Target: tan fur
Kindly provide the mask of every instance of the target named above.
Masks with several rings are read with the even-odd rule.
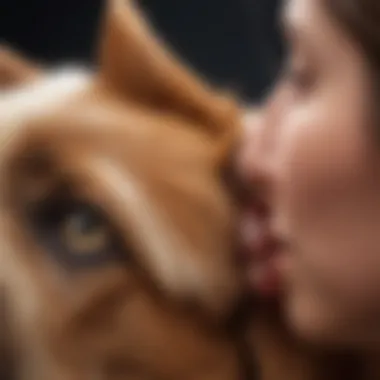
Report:
[[[237,336],[226,328],[224,322],[239,300],[242,289],[239,279],[239,270],[232,253],[235,204],[221,176],[237,141],[241,111],[233,99],[209,88],[174,57],[155,39],[149,27],[131,1],[113,0],[109,2],[101,44],[99,72],[86,74],[70,84],[59,82],[53,72],[51,91],[45,73],[8,50],[0,54],[0,83],[9,90],[0,94],[0,242],[0,290],[4,296],[0,317],[0,366],[5,363],[4,356],[12,351],[17,367],[16,380],[118,380],[242,380],[241,364],[237,349]],[[42,202],[59,186],[67,186],[78,196],[103,210],[122,239],[121,257],[111,258],[103,265],[79,271],[68,270],[60,264],[29,228],[27,211],[31,204]],[[246,336],[260,365],[263,380],[338,379],[320,371],[325,369],[320,358],[288,336],[272,309],[262,306],[252,317]],[[75,72],[66,74],[71,81]]]
[[[13,50],[6,46],[2,45],[0,48],[0,89],[3,90],[7,88],[15,87],[19,84],[23,84],[26,82],[35,80],[41,74],[41,70],[39,66],[29,61],[24,57],[20,55]]]

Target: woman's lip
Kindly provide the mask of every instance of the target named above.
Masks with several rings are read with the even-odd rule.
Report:
[[[248,211],[242,214],[239,233],[243,257],[247,260],[253,259],[256,260],[260,260],[265,259],[270,256],[275,247],[275,240],[271,234],[267,218],[253,211]]]
[[[248,214],[243,216],[240,225],[240,236],[242,245],[249,251],[255,252],[256,251],[261,251],[265,244],[267,232],[266,230],[265,221],[261,220],[256,216]]]
[[[278,294],[280,286],[280,276],[278,262],[284,246],[271,232],[269,221],[268,214],[257,212],[256,208],[251,207],[242,213],[240,228],[240,258],[246,271],[248,286],[255,292],[263,296],[273,296]]]
[[[274,262],[268,261],[269,262],[264,262],[254,265],[248,270],[247,277],[247,282],[249,287],[256,293],[262,296],[268,297],[275,296],[279,293],[280,287],[280,277],[276,266]]]

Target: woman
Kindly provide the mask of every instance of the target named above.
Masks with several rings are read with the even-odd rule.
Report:
[[[284,3],[283,24],[289,54],[287,68],[260,116],[247,122],[247,134],[238,164],[242,178],[252,191],[242,219],[241,232],[243,245],[247,251],[248,269],[247,276],[253,289],[260,292],[274,292],[279,289],[284,291],[285,314],[291,326],[300,336],[315,342],[366,348],[380,344],[380,122],[378,109],[380,83],[380,0],[289,0]]]

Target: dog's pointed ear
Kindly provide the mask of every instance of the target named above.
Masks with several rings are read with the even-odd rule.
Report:
[[[41,75],[41,70],[39,66],[21,55],[12,49],[4,45],[0,45],[0,91],[8,89],[34,80]]]
[[[106,16],[102,39],[100,57],[100,69],[102,77],[109,86],[128,97],[153,107],[166,108],[201,122],[212,130],[218,133],[231,117],[235,104],[228,96],[218,94],[206,85],[191,69],[181,62],[157,36],[133,0],[108,0]],[[230,124],[229,128],[234,128]]]

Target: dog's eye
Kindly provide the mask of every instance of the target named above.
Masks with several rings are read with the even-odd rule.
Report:
[[[63,216],[57,227],[60,239],[66,247],[67,251],[74,253],[79,256],[88,255],[101,251],[109,247],[111,235],[107,225],[105,224],[103,220],[93,213],[91,209],[85,208],[82,207]]]
[[[113,228],[105,216],[92,205],[83,202],[69,201],[60,199],[46,202],[38,207],[34,208],[32,223],[39,240],[49,251],[54,257],[65,264],[75,267],[98,265],[113,259],[119,251],[119,246],[117,237]]]

